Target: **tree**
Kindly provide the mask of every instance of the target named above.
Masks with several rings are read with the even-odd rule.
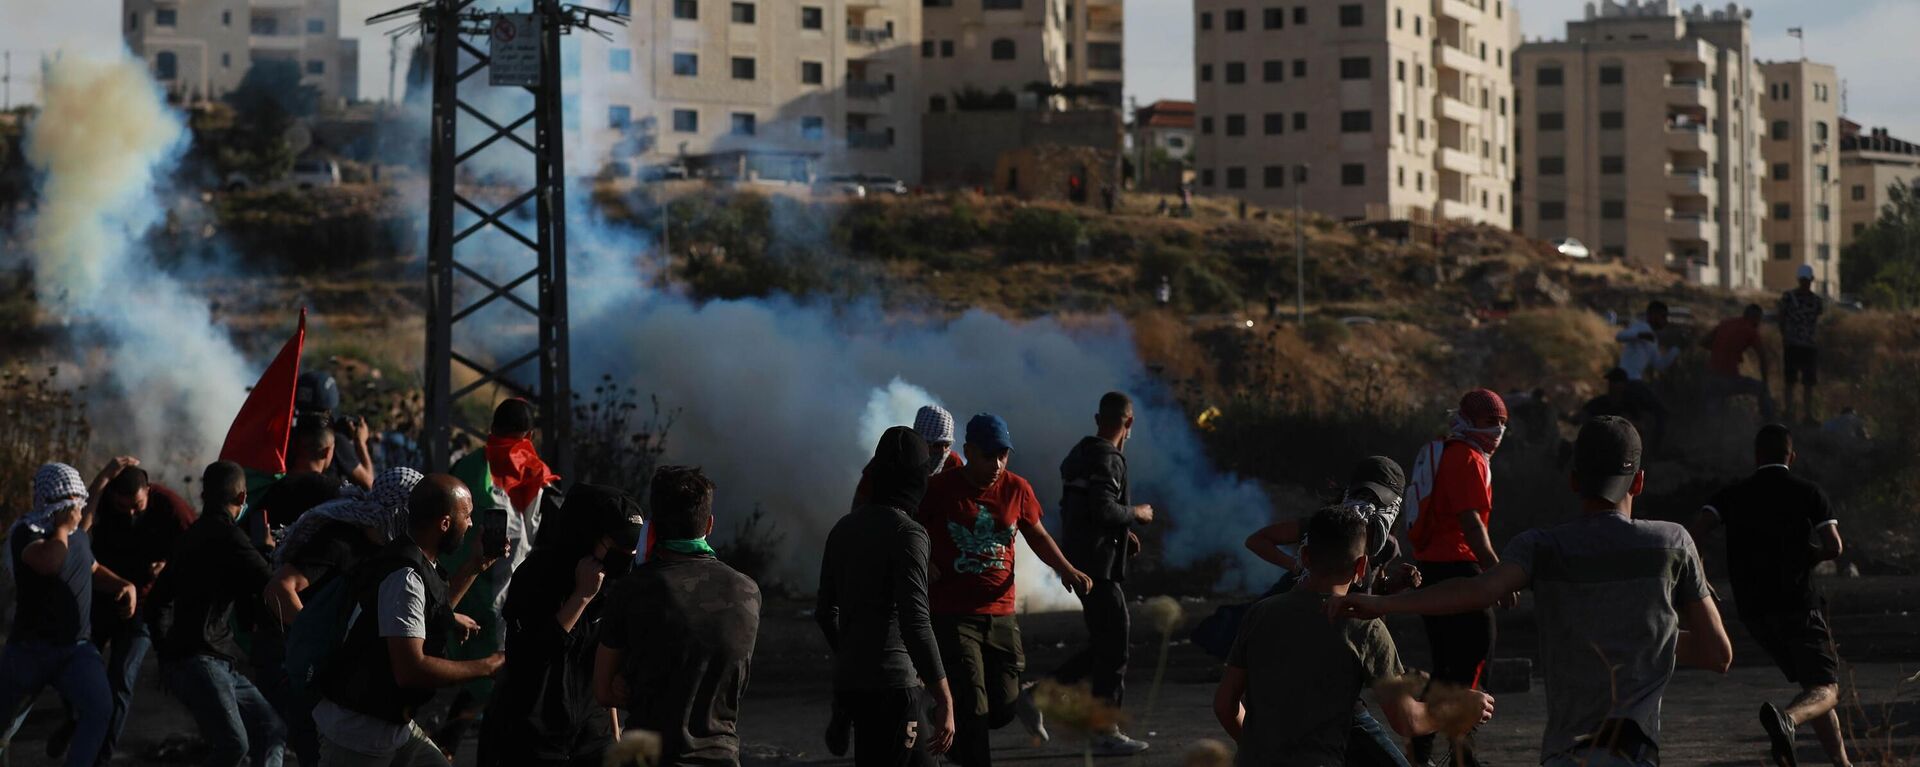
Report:
[[[237,115],[228,140],[218,153],[218,166],[222,174],[239,173],[261,182],[279,179],[291,170],[296,152],[287,139],[287,133],[298,119],[310,116],[315,112],[319,99],[318,89],[301,83],[300,65],[296,61],[263,59],[252,64],[238,86],[226,99]]]
[[[1889,200],[1882,209],[1878,220],[1864,231],[1844,252],[1841,266],[1843,283],[1862,295],[1869,304],[1883,308],[1912,308],[1920,305],[1920,189],[1901,183],[1894,183],[1888,189]]]

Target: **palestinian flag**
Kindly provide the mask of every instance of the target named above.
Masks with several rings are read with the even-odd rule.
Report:
[[[286,454],[294,413],[294,398],[304,340],[306,311],[302,308],[297,328],[251,390],[231,425],[219,455],[220,460],[234,461],[246,470],[249,498],[257,497],[258,493],[286,472]]]

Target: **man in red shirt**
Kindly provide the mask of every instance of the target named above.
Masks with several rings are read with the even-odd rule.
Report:
[[[966,465],[957,471],[941,472],[931,478],[918,514],[930,537],[929,595],[934,631],[953,691],[957,734],[948,758],[964,767],[987,767],[991,764],[989,732],[1019,717],[1036,738],[1047,739],[1040,714],[1020,680],[1025,662],[1015,611],[1014,534],[1023,534],[1032,550],[1073,590],[1082,594],[1093,585],[1089,577],[1072,566],[1042,524],[1043,511],[1028,481],[1007,470],[1012,448],[1009,427],[1000,417],[983,413],[972,418],[966,427]]]
[[[1499,563],[1488,533],[1492,501],[1490,459],[1503,438],[1509,414],[1503,400],[1493,391],[1478,389],[1466,393],[1461,400],[1434,477],[1432,491],[1422,502],[1420,512],[1408,534],[1424,587],[1458,578],[1471,578]],[[1458,614],[1423,617],[1433,659],[1432,679],[1474,688],[1484,685],[1484,667],[1491,654],[1495,635],[1494,617],[1491,608]],[[1427,764],[1433,745],[1432,735],[1413,739],[1414,763]],[[1478,765],[1470,742],[1462,742],[1460,765]]]
[[[1708,363],[1711,390],[1720,399],[1746,395],[1754,396],[1758,402],[1762,417],[1770,422],[1774,417],[1774,404],[1770,395],[1770,385],[1768,381],[1769,360],[1760,338],[1760,330],[1765,311],[1757,304],[1749,304],[1741,317],[1729,318],[1720,323],[1702,344],[1711,351]],[[1762,378],[1757,380],[1741,374],[1741,364],[1748,349],[1754,352]]]

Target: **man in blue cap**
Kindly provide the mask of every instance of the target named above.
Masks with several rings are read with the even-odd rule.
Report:
[[[1007,469],[1012,450],[1009,426],[998,416],[981,412],[967,423],[964,448],[966,465],[931,477],[917,517],[930,536],[929,597],[934,632],[954,699],[955,739],[949,759],[965,767],[986,767],[991,764],[989,732],[1019,718],[1036,739],[1048,739],[1040,713],[1020,679],[1025,663],[1016,612],[1014,535],[1021,533],[1037,556],[1075,593],[1086,593],[1093,581],[1070,563],[1042,524],[1042,509],[1028,481]]]

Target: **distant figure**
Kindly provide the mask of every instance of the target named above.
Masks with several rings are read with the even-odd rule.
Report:
[[[1722,321],[1702,343],[1709,350],[1710,393],[1717,398],[1750,395],[1757,399],[1762,417],[1771,420],[1774,416],[1774,406],[1768,382],[1769,360],[1759,335],[1764,311],[1758,304],[1749,304],[1741,316]],[[1753,351],[1762,377],[1757,380],[1741,374],[1741,363],[1748,350]]]
[[[1824,309],[1824,299],[1812,290],[1815,274],[1811,264],[1802,264],[1797,271],[1798,288],[1782,293],[1778,313],[1784,348],[1783,353],[1785,416],[1791,422],[1796,414],[1793,388],[1798,381],[1803,387],[1801,416],[1807,424],[1816,422],[1813,398],[1813,390],[1818,380],[1817,326]]]
[[[1193,186],[1191,182],[1183,182],[1180,187],[1181,204],[1180,215],[1184,218],[1191,218],[1193,215]]]
[[[1616,340],[1624,345],[1620,356],[1619,367],[1624,370],[1631,381],[1643,381],[1651,374],[1666,370],[1677,360],[1680,350],[1676,348],[1663,348],[1658,334],[1668,326],[1669,308],[1664,302],[1656,300],[1648,304],[1643,319],[1632,324],[1616,335]]]
[[[1162,307],[1169,306],[1172,296],[1172,289],[1170,281],[1170,277],[1163,275],[1155,294],[1157,304]]]
[[[1871,439],[1866,420],[1858,414],[1854,407],[1848,406],[1843,408],[1838,415],[1826,421],[1821,429],[1827,433],[1840,435],[1863,442]]]
[[[1117,201],[1117,191],[1112,183],[1107,183],[1102,186],[1101,192],[1104,210],[1109,215],[1115,213]]]
[[[1168,201],[1163,195],[1159,200],[1158,204],[1154,215],[1163,217],[1169,214],[1170,207]]]
[[[1785,426],[1774,424],[1761,428],[1753,441],[1756,473],[1716,494],[1701,510],[1690,529],[1696,541],[1723,524],[1727,531],[1727,563],[1738,613],[1752,635],[1790,680],[1803,689],[1783,711],[1770,702],[1761,705],[1760,723],[1770,739],[1776,764],[1796,765],[1793,748],[1795,727],[1810,723],[1834,765],[1850,765],[1835,706],[1838,702],[1838,661],[1825,615],[1825,600],[1812,586],[1811,574],[1815,564],[1836,559],[1843,553],[1843,543],[1828,497],[1817,485],[1791,473],[1796,456],[1791,433]]]

